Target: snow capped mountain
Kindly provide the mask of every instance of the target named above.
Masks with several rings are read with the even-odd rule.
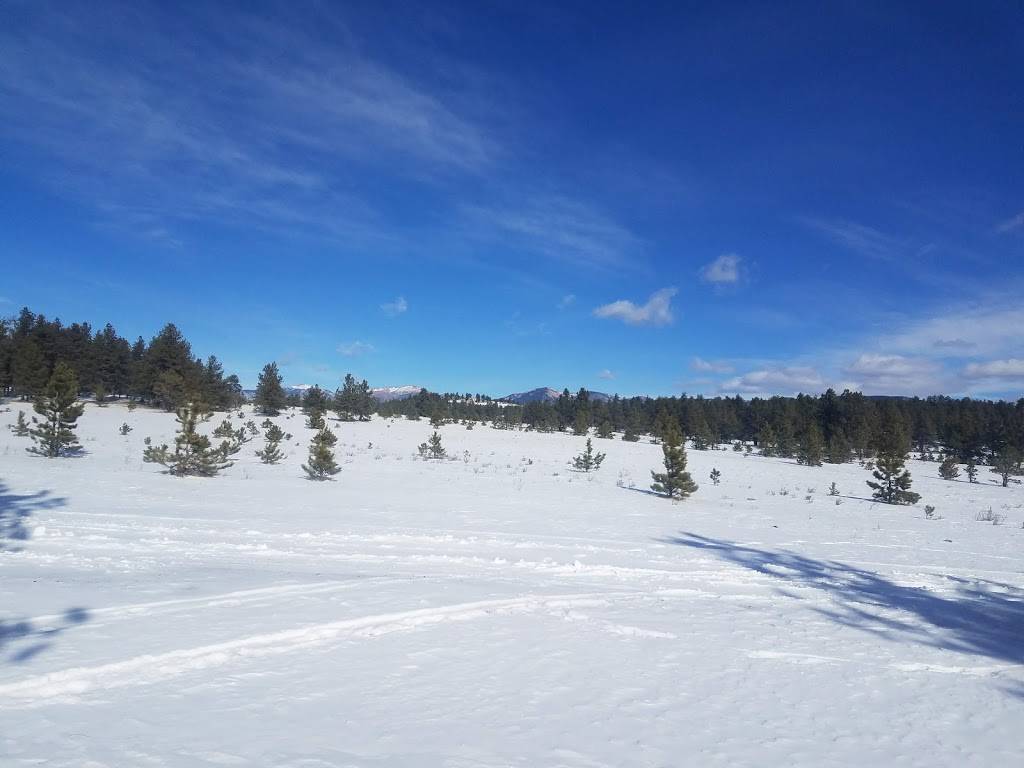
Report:
[[[383,402],[399,399],[405,399],[420,393],[421,387],[414,385],[402,385],[404,386],[382,387],[376,387],[371,389],[372,394],[378,401]]]
[[[551,402],[557,400],[561,393],[549,387],[543,387],[524,392],[511,394],[501,399],[501,401],[520,405],[533,402]],[[610,399],[610,396],[604,393],[592,391],[588,391],[591,400],[598,401],[605,401]],[[572,395],[576,395],[573,391]]]

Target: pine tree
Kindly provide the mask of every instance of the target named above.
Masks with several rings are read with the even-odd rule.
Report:
[[[831,464],[842,464],[848,462],[851,457],[851,451],[848,441],[841,433],[837,432],[832,435],[828,442],[824,460]]]
[[[310,480],[320,481],[331,480],[340,470],[336,463],[334,454],[331,448],[332,443],[328,441],[327,435],[332,433],[325,429],[317,433],[312,439],[310,445],[308,463],[301,465]]]
[[[761,428],[758,434],[757,442],[762,456],[769,457],[775,455],[776,451],[776,438],[775,433],[770,424],[765,423]]]
[[[93,390],[94,400],[96,404],[102,407],[106,405],[107,392],[106,388],[102,382],[99,382],[94,385]]]
[[[721,476],[721,472],[717,468],[713,468],[710,474],[710,478],[715,486],[719,485]]]
[[[683,438],[673,423],[669,427],[663,438],[662,448],[663,450],[665,473],[651,472],[653,482],[650,488],[656,493],[662,494],[671,499],[678,498],[685,498],[697,491],[698,486],[686,470],[687,461]]]
[[[1002,487],[1007,488],[1013,476],[1020,473],[1021,463],[1021,456],[1014,448],[1007,448],[996,455],[990,471],[1000,476]]]
[[[126,423],[125,421],[119,428],[118,432],[123,436],[126,436],[134,429]]]
[[[811,421],[804,433],[800,442],[797,457],[797,463],[808,466],[821,466],[823,455],[823,440],[820,429],[815,421]]]
[[[169,474],[180,477],[190,476],[211,477],[233,464],[225,459],[227,452],[223,444],[218,448],[213,448],[208,437],[199,433],[196,428],[197,421],[206,415],[204,407],[197,403],[190,403],[177,410],[178,433],[175,438],[175,447],[173,454],[165,443],[157,448],[147,443],[143,456],[145,462],[162,464],[167,467]]]
[[[868,486],[873,489],[873,498],[883,502],[893,504],[915,504],[920,498],[919,494],[910,491],[911,477],[904,465],[907,455],[907,440],[898,425],[887,425],[876,444],[877,453],[873,475],[878,482],[867,481]]]
[[[321,415],[329,409],[330,404],[328,395],[319,386],[315,385],[306,391],[303,397],[302,406],[303,413],[310,417],[314,414],[319,414]]]
[[[276,416],[286,406],[286,396],[282,384],[283,379],[278,369],[276,362],[271,362],[265,365],[259,377],[253,402],[257,410],[263,415]]]
[[[946,480],[955,480],[960,474],[959,466],[956,459],[956,455],[948,454],[943,459],[939,466],[938,470],[940,477]]]
[[[598,470],[605,457],[605,453],[595,452],[593,448],[592,441],[589,437],[586,442],[585,450],[580,454],[573,458],[573,465],[575,469],[587,473]]]
[[[342,387],[335,394],[334,406],[340,420],[345,421],[359,420],[364,421],[369,419],[375,404],[372,392],[366,380],[358,382],[350,372],[344,378]]]
[[[977,478],[978,470],[975,462],[973,456],[968,459],[965,471],[969,481],[969,483],[973,484],[977,482]]]
[[[31,453],[50,458],[69,455],[81,449],[74,431],[78,418],[83,414],[83,405],[77,402],[78,392],[78,382],[72,369],[66,363],[58,362],[42,394],[36,400],[33,405],[34,410],[43,420],[33,419],[34,427],[28,431],[35,445],[26,449]]]
[[[19,410],[15,424],[11,428],[15,435],[23,437],[29,435],[29,426],[25,416],[25,411]]]
[[[603,420],[600,424],[597,430],[596,437],[603,439],[611,439],[613,436],[613,428],[612,423],[608,420]]]
[[[583,436],[587,434],[589,430],[589,412],[585,408],[577,409],[574,419],[573,428],[573,434],[576,436]]]
[[[306,427],[318,431],[326,428],[326,422],[323,413],[319,411],[312,411],[309,415],[306,421]]]
[[[235,430],[231,421],[225,418],[218,427],[213,430],[212,436],[218,438],[233,438],[235,435]]]
[[[421,456],[426,459],[434,459],[438,460],[446,457],[446,450],[443,448],[440,434],[435,430],[426,443],[421,443],[418,447],[418,451]]]
[[[256,451],[256,454],[264,464],[275,464],[285,456],[280,449],[280,442],[287,437],[282,429],[275,424],[271,423],[265,430],[264,435],[266,443],[263,449]]]

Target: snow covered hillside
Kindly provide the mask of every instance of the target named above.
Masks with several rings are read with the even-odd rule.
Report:
[[[254,457],[260,438],[244,446],[236,464],[217,478],[174,478],[141,461],[144,437],[171,442],[174,416],[120,405],[88,406],[78,429],[85,452],[80,458],[46,460],[25,453],[26,440],[9,431],[20,404],[0,415],[0,760],[4,766],[459,766],[1024,766],[1024,486],[1000,487],[984,469],[978,485],[940,480],[935,463],[908,462],[922,500],[916,507],[890,507],[867,500],[866,471],[854,464],[813,468],[729,451],[688,453],[699,493],[675,505],[645,492],[662,450],[647,442],[593,441],[608,460],[590,477],[567,469],[582,438],[446,426],[440,430],[451,460],[429,463],[414,455],[431,430],[426,420],[334,424],[341,473],[330,483],[309,482],[301,471],[310,435],[298,413],[275,420],[293,435],[283,464],[265,467]],[[1003,525],[975,520],[990,508]],[[713,466],[723,473],[719,487],[707,480]],[[925,519],[924,504],[935,504],[937,519]]]

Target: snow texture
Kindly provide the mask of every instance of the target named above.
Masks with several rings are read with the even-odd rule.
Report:
[[[584,439],[451,425],[440,430],[450,459],[431,463],[414,455],[430,425],[402,420],[335,424],[340,473],[332,483],[309,483],[301,470],[310,436],[297,412],[274,420],[295,436],[281,465],[264,466],[253,456],[262,439],[247,443],[233,468],[213,479],[171,477],[141,460],[144,436],[170,443],[175,425],[171,414],[89,405],[79,427],[85,454],[53,461],[29,455],[11,430],[17,403],[0,418],[0,762],[5,766],[366,766],[394,768],[433,766],[1024,766],[1024,572],[1024,488],[999,488],[984,470],[981,485],[939,480],[936,463],[909,463],[922,504],[899,508],[871,502],[858,465],[813,467],[726,451],[689,453],[698,494],[674,504],[646,492],[662,451],[648,442],[596,441],[608,457],[599,472],[586,476],[566,466]],[[974,519],[989,507],[1006,520],[998,526]],[[719,487],[706,480],[712,466],[723,472]],[[925,519],[923,504],[935,504],[938,519]],[[135,429],[125,437],[116,431],[124,420]],[[844,495],[827,495],[832,480]]]

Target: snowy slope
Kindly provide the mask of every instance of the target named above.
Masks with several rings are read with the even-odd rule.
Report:
[[[413,457],[430,425],[400,420],[335,425],[342,472],[335,483],[308,483],[299,468],[309,434],[298,415],[276,420],[296,436],[283,465],[264,467],[254,458],[257,440],[221,478],[177,480],[140,461],[143,437],[170,441],[174,424],[168,414],[89,406],[80,426],[86,456],[52,461],[29,456],[6,425],[14,421],[17,406],[0,416],[0,546],[0,753],[2,765],[105,766],[830,766],[1016,766],[1024,763],[1020,725],[1024,711],[1024,488],[983,485],[940,481],[934,464],[911,464],[922,505],[899,509],[865,501],[864,471],[855,465],[815,468],[728,452],[689,452],[699,494],[677,505],[643,492],[661,455],[658,445],[594,440],[609,456],[596,477],[569,472],[565,462],[582,447],[580,438],[446,426],[441,432],[453,460],[432,464]],[[999,527],[974,518],[990,507],[1007,518]],[[925,520],[923,503],[934,503],[942,520]],[[723,471],[720,487],[706,480],[712,465]],[[135,427],[126,438],[115,431],[123,420]],[[845,496],[827,496],[831,480]]]

